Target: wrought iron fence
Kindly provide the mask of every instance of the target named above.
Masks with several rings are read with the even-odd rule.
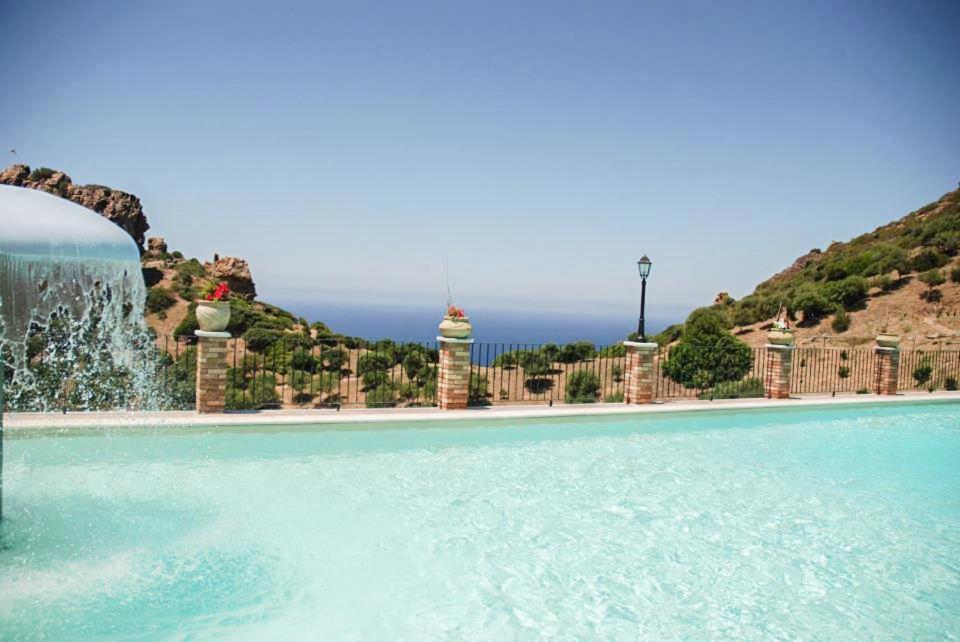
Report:
[[[437,372],[440,346],[435,342],[410,342],[316,339],[304,335],[272,336],[262,339],[240,337],[227,340],[227,409],[429,406],[437,404]],[[626,374],[626,348],[621,343],[601,346],[588,342],[564,344],[473,343],[470,354],[469,402],[473,405],[623,402]],[[35,392],[50,397],[42,401],[26,395],[8,397],[7,410],[93,410],[111,407],[189,409],[195,405],[197,346],[196,337],[157,337],[154,351],[141,351],[139,361],[104,374],[99,386],[86,386],[97,394],[81,396],[69,379],[87,375],[65,372],[63,363],[52,365],[40,341],[31,358],[32,375],[47,388]],[[702,350],[692,356],[664,346],[654,355],[653,392],[655,400],[763,397],[769,382],[771,353],[765,348],[742,348],[732,352]],[[873,348],[796,347],[792,357],[791,394],[843,394],[876,392],[879,384],[879,361]],[[902,350],[899,362],[900,390],[956,389],[960,373],[960,350]],[[148,402],[133,395],[137,387],[126,385],[135,377],[146,378],[153,393]]]

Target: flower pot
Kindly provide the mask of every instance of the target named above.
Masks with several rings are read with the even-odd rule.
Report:
[[[221,332],[226,328],[230,320],[230,305],[229,301],[211,301],[201,300],[197,302],[196,313],[199,329],[206,332]]]
[[[438,327],[441,337],[450,338],[464,339],[469,337],[472,332],[472,326],[468,317],[453,318],[449,316],[445,316]]]
[[[774,345],[787,346],[794,345],[795,341],[795,337],[794,333],[777,330],[772,330],[768,332],[767,337],[768,343]]]
[[[879,347],[890,348],[898,348],[901,340],[898,335],[882,333],[876,337],[876,342]]]

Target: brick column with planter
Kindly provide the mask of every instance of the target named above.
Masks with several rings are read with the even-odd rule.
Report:
[[[437,385],[438,405],[441,409],[464,409],[468,408],[471,362],[471,347],[474,341],[468,338],[455,338],[439,336],[439,361]]]
[[[225,408],[227,373],[227,341],[231,335],[227,332],[216,332],[198,330],[194,332],[198,338],[196,383],[196,412],[201,413],[223,413]]]
[[[624,341],[623,345],[627,348],[626,365],[624,376],[624,402],[630,404],[647,404],[652,403],[654,390],[654,360],[659,348],[657,343]]]
[[[765,394],[768,399],[788,399],[791,395],[791,380],[794,346],[788,345],[767,344],[765,348],[766,354],[766,367]]]
[[[881,334],[876,339],[877,343],[875,350],[877,362],[877,395],[897,395],[898,389],[900,350],[899,345],[900,339],[897,335]]]

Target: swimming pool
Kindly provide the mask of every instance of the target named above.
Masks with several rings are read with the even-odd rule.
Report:
[[[922,404],[542,420],[369,426],[357,428],[127,429],[7,435],[5,509],[0,556],[0,638],[213,638],[250,639],[570,638],[939,638],[960,628],[960,403]]]

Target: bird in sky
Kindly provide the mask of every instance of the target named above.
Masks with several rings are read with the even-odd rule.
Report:
[[[16,155],[16,151],[15,149],[11,149],[8,151],[12,154]]]

